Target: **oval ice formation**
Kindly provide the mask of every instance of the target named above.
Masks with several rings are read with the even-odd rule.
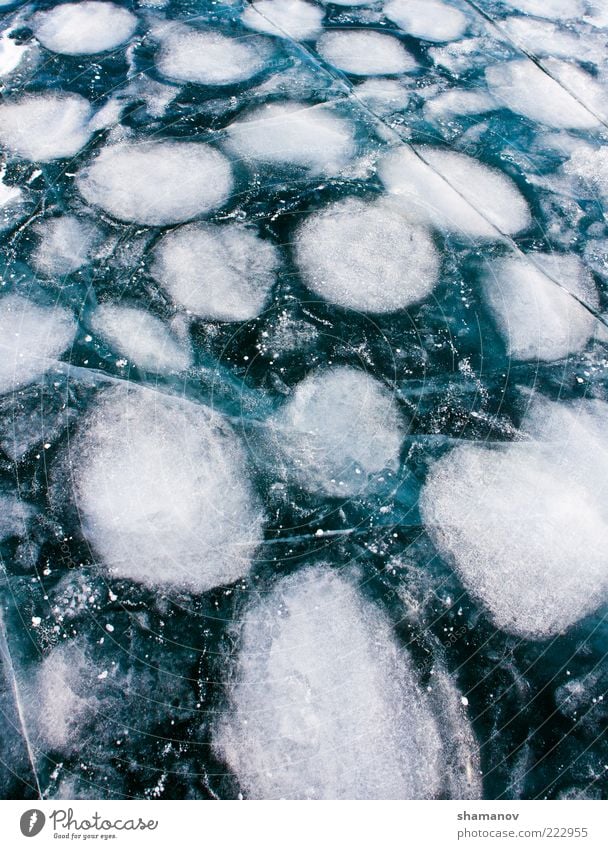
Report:
[[[86,145],[92,133],[89,123],[93,113],[89,101],[77,94],[61,93],[57,94],[25,95],[14,100],[6,99],[0,104],[0,145],[17,156],[33,162],[47,162],[57,159],[74,156]]]
[[[158,70],[169,79],[181,82],[190,82],[206,85],[229,85],[247,80],[264,69],[270,54],[270,48],[266,40],[252,36],[247,38],[229,38],[217,32],[197,30],[186,26],[173,29],[161,41],[161,46],[156,62]]]
[[[246,575],[255,551],[262,538],[263,515],[247,474],[246,458],[240,442],[221,415],[206,407],[139,387],[120,387],[105,391],[77,434],[70,447],[74,499],[82,521],[82,532],[103,565],[113,577],[130,579],[152,588],[175,588],[201,593]]]
[[[464,14],[456,8],[448,4],[434,0],[391,0],[383,6],[383,13],[405,32],[420,39],[435,42],[451,41],[460,37],[467,28],[467,20]]]
[[[341,170],[355,153],[354,128],[349,121],[336,115],[326,106],[311,106],[291,101],[280,103],[272,103],[255,109],[244,118],[234,122],[228,128],[228,145],[236,153],[244,158],[271,164],[291,165],[308,169],[312,172],[332,174]]]
[[[160,319],[141,309],[132,307],[106,303],[97,307],[91,316],[90,323],[92,330],[106,341],[111,347],[137,367],[152,372],[181,371],[187,369],[191,362],[191,355],[184,345],[175,339]]]
[[[350,74],[363,76],[399,74],[417,69],[417,62],[405,49],[399,40],[392,36],[368,30],[333,30],[324,34],[317,42],[317,50],[325,60],[337,68]]]
[[[309,216],[297,230],[293,240],[296,262],[307,286],[325,300],[343,307],[369,312],[382,313],[401,309],[426,297],[433,290],[439,275],[440,257],[426,226],[409,222],[400,210],[386,201],[366,202],[352,197],[332,204]]]
[[[323,11],[317,6],[302,0],[257,0],[257,2],[248,3],[241,16],[241,20],[245,26],[256,31],[294,40],[308,40],[314,38],[322,31]]]
[[[595,610],[608,598],[608,570],[605,552],[608,544],[608,512],[605,506],[605,483],[608,473],[608,405],[597,401],[569,405],[535,401],[522,427],[532,439],[493,449],[469,443],[453,450],[433,464],[420,498],[421,513],[427,530],[440,552],[452,562],[468,590],[483,605],[495,626],[525,639],[545,639],[561,633]]]
[[[46,372],[72,343],[76,332],[76,324],[72,315],[68,310],[54,306],[39,306],[28,299],[16,294],[9,294],[0,298],[0,393],[12,391],[30,383]]]
[[[192,224],[176,229],[163,237],[156,248],[151,272],[175,302],[198,317],[221,321],[246,321],[259,315],[267,301],[280,261],[278,250],[271,243],[260,238],[253,230],[238,224],[217,225],[207,224]]]
[[[415,150],[404,147],[387,154],[380,161],[378,171],[381,180],[391,195],[401,200],[405,208],[416,213],[437,227],[472,237],[496,239],[499,233],[514,234],[526,228],[532,220],[527,203],[512,180],[500,172],[460,153],[423,146]]]
[[[126,9],[109,2],[97,2],[97,0],[83,0],[83,2],[62,4],[33,15],[32,28],[36,37],[41,44],[52,52],[69,55],[94,54],[116,49],[129,40],[135,31],[138,21],[137,17]]]
[[[479,796],[474,738],[465,720],[459,715],[455,727],[442,727],[430,697],[421,687],[409,653],[398,645],[390,624],[381,611],[363,599],[353,583],[324,565],[307,568],[280,581],[268,597],[254,601],[246,610],[240,628],[239,651],[227,689],[228,704],[212,732],[215,752],[235,773],[243,793],[252,799],[428,799],[452,795],[459,799]],[[468,763],[455,763],[447,756],[442,735],[461,737],[471,755]]]
[[[578,34],[549,21],[525,17],[513,16],[501,22],[501,27],[515,43],[529,53],[539,56],[545,56],[602,62],[604,55],[604,43],[602,38],[593,38],[587,32],[582,40]]]
[[[40,273],[47,276],[63,276],[78,270],[88,262],[91,250],[99,234],[94,225],[87,221],[83,221],[72,215],[65,215],[40,221],[34,229],[39,239],[39,243],[32,255],[31,261],[35,269]]]
[[[291,397],[274,418],[272,424],[278,450],[287,463],[286,475],[294,477],[307,491],[325,494],[332,497],[353,496],[377,489],[385,482],[385,473],[398,470],[400,450],[404,432],[404,424],[393,396],[383,384],[359,370],[348,367],[336,367],[313,372],[297,385]]]
[[[556,20],[566,20],[576,18],[582,18],[585,13],[585,9],[583,0],[507,0],[507,5],[517,10],[534,16]]]
[[[608,101],[603,86],[583,70],[570,63],[557,59],[543,59],[544,71],[527,58],[487,67],[485,74],[487,83],[493,95],[511,110],[533,120],[555,128],[588,129],[595,127],[608,116]]]
[[[524,257],[515,256],[492,261],[483,281],[484,295],[506,344],[509,357],[518,360],[556,360],[582,349],[593,335],[596,324],[595,316],[571,295],[575,295],[596,311],[599,306],[598,295],[591,275],[578,257],[571,255],[532,253]]]
[[[194,142],[148,141],[136,143],[120,143],[105,147],[76,177],[77,188],[87,201],[101,208],[117,219],[129,222],[158,226],[181,223],[220,207],[229,197],[233,183],[231,166],[222,154],[208,145]]]

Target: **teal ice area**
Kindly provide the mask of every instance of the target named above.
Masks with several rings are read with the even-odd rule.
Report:
[[[592,799],[608,797],[608,226],[608,14],[603,0],[390,0],[325,3],[308,0],[0,2],[0,795],[5,798],[107,799]]]

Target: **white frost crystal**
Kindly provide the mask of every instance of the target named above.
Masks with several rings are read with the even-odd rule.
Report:
[[[297,385],[292,396],[274,418],[273,422],[278,449],[287,462],[289,472],[306,490],[335,497],[354,496],[375,488],[384,480],[383,472],[397,471],[404,427],[399,410],[390,391],[379,382],[362,371],[347,366],[315,371]]]
[[[599,308],[599,299],[591,276],[578,257],[568,255],[533,253],[523,257],[508,257],[491,262],[483,283],[485,297],[506,343],[509,356],[517,360],[555,360],[582,349],[593,335],[596,324],[595,316],[574,298],[572,293],[595,310]]]
[[[476,774],[476,748],[471,731],[459,709],[449,704],[437,706],[421,687],[408,652],[397,645],[389,622],[374,605],[365,602],[353,584],[325,565],[307,568],[279,582],[269,596],[250,603],[240,627],[240,648],[232,678],[228,683],[229,705],[214,727],[213,744],[216,752],[234,772],[246,797],[257,799],[427,799],[447,795],[457,798],[476,798],[480,791]],[[442,735],[460,740],[460,757],[449,756]],[[455,697],[445,689],[443,698]]]
[[[246,321],[258,315],[263,309],[274,281],[280,260],[277,249],[269,242],[261,239],[254,231],[242,225],[234,224],[221,225],[203,224],[192,224],[177,229],[165,235],[156,248],[152,274],[164,287],[175,303],[201,318],[223,321]]]
[[[97,2],[97,0],[85,0],[77,3],[64,3],[38,13],[33,17],[32,28],[37,39],[47,49],[56,53],[71,55],[94,54],[116,49],[129,40],[137,27],[137,17],[126,9],[109,2]]]
[[[0,145],[15,155],[34,162],[47,162],[57,159],[74,156],[85,146],[93,132],[89,125],[93,112],[89,101],[77,94],[61,93],[57,94],[30,94],[21,96],[15,99],[5,99],[0,105]]]
[[[209,145],[193,142],[154,141],[156,142],[121,143],[105,147],[76,177],[77,186],[85,199],[121,221],[160,226],[184,222],[220,207],[229,197],[233,183],[230,165],[223,155]]]
[[[160,319],[139,308],[106,303],[97,307],[91,317],[91,328],[119,353],[139,368],[152,372],[180,371],[187,369],[191,361],[190,353],[169,331]]]
[[[325,105],[311,107],[297,102],[288,101],[281,103],[272,103],[255,109],[244,118],[234,122],[228,128],[228,145],[236,153],[245,158],[274,165],[281,164],[307,168],[313,173],[338,173],[355,154],[354,129],[351,122],[337,115]]]
[[[73,342],[76,331],[76,324],[71,313],[60,307],[40,306],[19,295],[9,294],[0,298],[0,392],[4,393],[24,386],[42,375],[54,364],[56,360]]]
[[[384,200],[368,202],[350,198],[331,205],[309,216],[297,230],[294,240],[296,262],[308,287],[321,297],[340,306],[363,311],[381,313],[401,309],[426,297],[432,290],[438,278],[440,259],[428,229],[423,225],[409,222],[399,207]]]
[[[606,554],[608,543],[608,518],[606,484],[608,477],[608,405],[598,401],[582,401],[576,404],[555,404],[537,399],[531,406],[522,429],[528,440],[493,448],[470,444],[454,449],[433,465],[420,498],[421,513],[428,531],[441,553],[452,561],[465,586],[484,607],[496,627],[527,639],[545,639],[563,632],[596,609],[608,596],[608,570]]]
[[[209,408],[139,387],[116,387],[105,392],[81,427],[70,447],[74,498],[81,517],[83,533],[104,566],[114,577],[131,579],[154,589],[176,588],[201,593],[246,575],[262,534],[263,515],[248,478],[245,454],[237,437],[221,416]]]
[[[417,62],[405,49],[399,40],[392,36],[371,31],[343,30],[333,30],[324,34],[317,42],[317,51],[328,63],[350,74],[363,76],[400,74],[417,69]]]
[[[181,82],[191,82],[206,85],[228,85],[244,81],[263,70],[271,53],[267,40],[254,37],[240,38],[230,38],[216,32],[199,31],[186,26],[173,29],[165,36],[161,38],[161,48],[155,62],[161,74],[170,79]]]
[[[506,234],[514,234],[526,228],[531,220],[529,208],[516,186],[509,178],[497,170],[490,168],[463,154],[425,146],[417,148],[418,155],[410,148],[401,148],[387,154],[379,163],[380,178],[390,194],[399,199],[407,211],[414,212],[437,227],[472,237],[496,239],[499,231]]]

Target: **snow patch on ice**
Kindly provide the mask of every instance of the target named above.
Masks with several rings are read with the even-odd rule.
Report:
[[[161,40],[161,48],[156,59],[157,68],[166,78],[180,82],[190,82],[206,85],[231,85],[248,79],[263,70],[272,52],[268,40],[251,36],[246,38],[229,38],[217,32],[197,30],[186,26],[172,27]]]
[[[467,18],[460,10],[449,4],[432,0],[391,0],[383,7],[384,14],[405,32],[415,37],[434,42],[444,42],[459,38],[467,28]]]
[[[77,3],[64,3],[47,10],[39,12],[33,17],[32,28],[36,37],[41,44],[52,52],[69,55],[77,55],[94,54],[116,49],[129,40],[135,31],[138,21],[137,17],[126,9],[109,2],[97,2],[97,0],[83,0]]]
[[[503,0],[508,6],[521,12],[543,18],[558,20],[580,19],[585,14],[585,8],[583,0]]]
[[[337,68],[350,74],[363,76],[399,74],[415,70],[418,66],[417,62],[406,50],[398,39],[392,36],[368,30],[332,30],[324,34],[317,42],[316,47],[321,57]]]
[[[201,318],[223,321],[246,321],[258,315],[264,308],[280,262],[278,251],[270,242],[262,239],[252,230],[242,225],[234,224],[223,225],[193,224],[178,229],[164,236],[155,250],[152,273],[176,303]]]
[[[554,404],[537,398],[532,404],[521,429],[530,441],[494,448],[471,444],[454,449],[433,465],[420,498],[421,514],[429,533],[442,554],[451,560],[467,589],[480,601],[497,627],[526,639],[545,639],[561,633],[598,608],[608,597],[608,571],[605,553],[608,542],[608,516],[606,490],[608,475],[608,405],[599,401],[583,401],[572,404]]]
[[[401,309],[424,298],[432,291],[439,274],[440,258],[426,226],[409,222],[398,207],[385,200],[370,203],[350,198],[330,205],[308,217],[295,233],[294,246],[296,260],[307,286],[322,298],[343,307],[369,312],[382,313]]]
[[[501,21],[501,27],[515,43],[533,55],[588,61],[602,63],[605,58],[605,46],[602,39],[586,33],[582,39],[578,33],[560,26],[549,21],[523,17],[514,17]]]
[[[386,115],[406,108],[409,101],[411,93],[402,81],[387,79],[373,78],[360,83],[353,88],[353,95],[377,114]]]
[[[379,163],[379,176],[391,195],[401,200],[405,209],[415,213],[435,226],[473,237],[497,238],[497,229],[506,234],[513,234],[525,229],[531,221],[528,205],[513,182],[501,172],[483,165],[472,158],[460,153],[423,146],[416,149],[420,156],[407,147],[388,153]]]
[[[53,365],[56,360],[73,342],[76,331],[76,325],[71,313],[60,307],[42,307],[19,295],[9,294],[0,298],[0,393],[12,391],[26,385],[42,375]]]
[[[285,38],[289,37],[295,40],[305,41],[315,38],[322,30],[322,24],[324,13],[319,7],[303,0],[258,0],[249,4],[242,14],[241,19],[244,25],[253,30]]]
[[[74,156],[88,141],[92,133],[89,123],[92,117],[92,109],[89,101],[77,94],[62,93],[58,94],[23,95],[15,99],[7,99],[0,103],[0,144],[14,154],[30,161],[46,162],[61,158]]]
[[[273,418],[271,432],[276,440],[276,447],[287,462],[286,474],[293,477],[308,491],[336,497],[354,496],[380,488],[385,480],[384,472],[396,472],[399,466],[399,455],[404,432],[404,423],[393,396],[384,385],[362,371],[348,367],[336,367],[314,372],[297,385],[291,397]]]
[[[104,210],[114,217],[125,221],[160,226],[183,222],[224,205],[232,189],[233,181],[230,165],[223,155],[208,145],[194,142],[155,141],[135,143],[119,143],[105,147],[77,176],[76,181],[79,190],[86,200]]]
[[[121,355],[133,363],[136,367],[153,372],[182,371],[188,368],[191,362],[190,352],[172,335],[160,319],[141,309],[106,303],[97,307],[91,316],[90,323],[94,332],[100,336]]]
[[[463,91],[459,89],[451,89],[440,94],[426,103],[424,109],[425,116],[429,119],[449,119],[453,117],[480,114],[497,109],[496,102],[487,93],[479,91]]]
[[[41,274],[48,276],[62,276],[72,273],[87,264],[93,246],[100,236],[99,231],[92,223],[70,215],[43,220],[35,225],[34,230],[39,239],[39,243],[32,255],[31,261],[35,269]]]
[[[409,653],[399,646],[385,615],[362,598],[354,584],[325,565],[307,568],[279,582],[269,596],[252,602],[245,612],[239,631],[240,644],[231,680],[227,683],[228,705],[213,729],[213,744],[217,755],[233,770],[246,797],[264,799],[391,799],[436,798],[444,794],[460,798],[478,797],[481,788],[470,763],[476,763],[476,746],[465,718],[451,705],[441,705],[450,715],[443,730],[430,695],[422,690]],[[446,755],[442,736],[459,739],[469,756],[460,761]],[[459,699],[446,690],[444,697]],[[465,778],[468,766],[471,780]]]
[[[0,34],[0,77],[6,76],[18,67],[25,55],[30,49],[29,44],[19,44],[10,37],[7,30]]]
[[[586,72],[572,64],[558,59],[545,59],[543,64],[548,74],[526,58],[492,66],[486,69],[486,80],[493,95],[511,110],[533,120],[555,128],[590,129],[599,125],[601,120],[608,120],[608,99],[603,86]]]
[[[262,534],[263,514],[249,480],[245,455],[239,440],[224,419],[212,409],[139,387],[120,387],[107,390],[82,424],[71,446],[70,461],[73,468],[74,497],[82,519],[82,531],[110,575],[135,581],[152,588],[175,588],[201,593],[246,575]]]
[[[234,122],[228,127],[228,146],[240,156],[265,163],[291,165],[309,169],[313,173],[332,174],[338,172],[345,166],[355,153],[354,128],[349,121],[335,114],[326,106],[309,107],[298,102],[289,101],[281,103],[272,103],[255,109],[244,118]]]
[[[594,309],[599,309],[599,300],[592,277],[578,257],[569,255],[533,253],[523,257],[510,257],[492,261],[484,279],[484,294],[507,346],[509,356],[516,360],[556,360],[583,349],[594,333],[596,318],[568,293],[572,293]],[[558,281],[565,289],[560,288],[554,280]]]

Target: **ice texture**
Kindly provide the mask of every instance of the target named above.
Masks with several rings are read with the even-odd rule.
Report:
[[[354,128],[350,121],[337,115],[325,105],[311,107],[296,102],[289,101],[278,103],[272,103],[254,110],[244,118],[234,122],[228,128],[229,148],[244,158],[274,165],[290,165],[308,169],[312,172],[331,174],[339,172],[348,162],[355,153]]]
[[[584,15],[585,7],[583,0],[504,0],[508,6],[521,12],[540,17],[555,20],[560,20],[579,19]]]
[[[532,18],[515,16],[501,22],[501,27],[516,44],[536,56],[548,56],[556,58],[571,58],[579,61],[584,60],[600,63],[604,60],[604,46],[602,38],[594,38],[587,32],[583,39],[577,33],[546,20],[539,20]]]
[[[353,88],[353,96],[376,114],[381,116],[396,111],[400,111],[406,107],[410,97],[410,92],[404,82],[392,79],[373,77],[360,83]]]
[[[530,119],[554,128],[589,129],[598,126],[608,115],[608,100],[603,86],[586,72],[572,64],[558,59],[545,59],[543,65],[546,71],[541,69],[527,58],[491,66],[486,71],[486,79],[492,94],[508,108]]]
[[[578,257],[571,255],[533,253],[528,255],[503,258],[491,262],[484,278],[484,294],[506,344],[508,355],[515,360],[556,360],[582,349],[593,335],[596,324],[596,317],[571,295],[575,295],[594,310],[599,308],[599,298],[591,275]]]
[[[118,143],[104,147],[92,161],[78,173],[76,180],[78,188],[85,199],[120,220],[142,224],[161,226],[184,222],[222,206],[232,191],[233,180],[230,164],[220,152],[204,143],[164,141]]]
[[[0,105],[0,144],[12,154],[30,161],[39,162],[47,162],[57,159],[74,156],[86,145],[92,133],[89,123],[93,113],[89,101],[77,94],[65,93],[55,94],[30,94],[20,96],[14,99],[6,98]]]
[[[48,276],[63,276],[78,270],[87,264],[92,249],[99,236],[99,232],[93,223],[72,215],[65,215],[40,221],[34,229],[40,242],[32,255],[31,261],[34,267],[40,274]]]
[[[593,196],[598,196],[603,199],[608,198],[608,149],[603,145],[596,147],[583,143],[575,146],[569,157],[563,164],[560,169],[566,181],[566,189],[569,184],[574,184],[574,192],[582,197]]]
[[[386,483],[385,472],[397,472],[401,445],[405,428],[399,409],[392,394],[382,383],[360,370],[348,367],[315,370],[296,386],[291,397],[275,415],[272,422],[277,448],[287,465],[286,472],[308,491],[335,497],[355,496],[376,490]]]
[[[228,705],[213,729],[214,750],[235,773],[245,797],[257,799],[391,799],[438,798],[444,794],[473,799],[479,791],[475,768],[475,742],[465,719],[458,712],[456,727],[445,721],[443,729],[431,698],[421,687],[408,652],[398,645],[386,616],[362,598],[353,582],[323,564],[282,579],[268,596],[254,600],[245,611],[239,630],[239,651],[228,687]],[[470,755],[466,762],[458,763],[447,757],[441,734],[462,738]]]
[[[317,42],[317,50],[322,57],[333,66],[350,74],[364,76],[399,74],[415,70],[418,63],[406,50],[398,39],[392,36],[372,31],[356,30],[331,30],[323,35]]]
[[[180,82],[190,82],[206,85],[230,85],[244,81],[263,70],[271,53],[271,48],[266,40],[254,37],[242,38],[230,38],[214,31],[200,31],[193,28],[185,26],[171,29],[167,35],[161,38],[161,48],[156,59],[157,68],[166,78]]]
[[[94,54],[116,49],[129,40],[134,33],[138,22],[137,17],[126,9],[113,3],[94,0],[83,0],[77,3],[64,3],[36,14],[32,21],[32,28],[38,41],[49,50],[56,53],[70,55]]]
[[[246,457],[238,439],[223,417],[210,408],[136,386],[107,389],[82,425],[70,447],[69,461],[72,469],[73,495],[81,517],[83,533],[104,567],[112,576],[133,580],[154,589],[171,588],[201,593],[246,575],[262,533],[263,514],[248,477]]]
[[[497,105],[493,98],[483,91],[463,91],[459,89],[451,89],[436,96],[425,104],[424,112],[427,119],[444,119],[448,120],[453,117],[480,114],[496,109]]]
[[[210,224],[191,224],[177,229],[165,235],[155,249],[152,273],[176,303],[200,318],[224,321],[246,321],[258,315],[266,303],[280,263],[278,251],[273,244],[260,238],[254,230],[239,224],[214,225]]]
[[[349,198],[330,205],[311,215],[299,226],[294,238],[294,249],[297,264],[308,287],[322,298],[340,306],[367,312],[383,313],[401,309],[426,297],[432,290],[439,276],[440,259],[430,233],[426,226],[410,222],[397,205],[385,200],[370,202]]]
[[[92,329],[120,354],[137,367],[147,371],[158,372],[182,371],[190,366],[191,356],[187,348],[174,337],[160,319],[143,309],[116,304],[104,303],[97,307],[91,316],[90,323]]]
[[[468,443],[449,452],[432,466],[419,501],[423,520],[439,551],[453,563],[467,589],[482,604],[495,626],[525,639],[545,639],[562,633],[608,600],[608,571],[605,553],[608,542],[608,516],[605,493],[608,470],[608,404],[595,400],[562,405],[537,399],[532,404],[522,427],[527,440],[493,448]]]
[[[8,32],[2,32],[0,35],[0,77],[7,76],[17,69],[25,55],[31,50],[28,44],[20,44],[9,36]]]
[[[241,17],[242,22],[249,28],[261,32],[285,38],[291,38],[295,40],[309,40],[315,38],[322,30],[323,10],[317,6],[302,0],[258,0],[247,5]]]
[[[9,294],[0,298],[0,393],[12,391],[28,384],[45,373],[72,343],[76,332],[76,326],[72,314],[67,310],[57,306],[40,306],[20,295]]]
[[[513,234],[525,229],[531,221],[528,205],[516,186],[507,176],[461,153],[423,146],[416,149],[402,148],[386,154],[379,163],[379,176],[390,194],[401,201],[405,210],[415,213],[435,226],[471,237],[497,238],[498,233]]]
[[[392,0],[384,5],[384,14],[405,32],[418,38],[433,42],[442,42],[449,41],[459,38],[465,31],[467,27],[467,20],[464,14],[452,5],[434,0]]]

